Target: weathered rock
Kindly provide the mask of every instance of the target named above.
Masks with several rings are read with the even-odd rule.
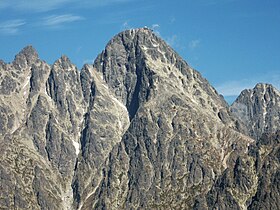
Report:
[[[230,109],[224,100],[200,73],[193,69],[169,46],[149,29],[144,28],[125,31],[115,36],[92,65],[85,65],[80,72],[65,55],[51,66],[40,60],[36,51],[30,46],[23,49],[9,65],[0,60],[0,168],[0,208],[7,209],[245,209],[279,209],[279,132],[279,93],[272,86],[258,85],[254,91],[243,92]]]
[[[252,197],[252,201],[248,207],[248,209],[280,209],[280,205],[279,201],[280,197],[280,148],[280,131],[273,134],[264,134],[258,142],[256,147],[252,147],[252,154],[256,155],[256,162],[255,164],[257,168],[258,176],[258,186],[256,194]]]
[[[265,133],[275,133],[280,127],[280,92],[270,84],[263,84],[259,83],[252,89],[242,91],[240,95],[232,105],[230,109],[235,116],[247,127],[247,134],[253,138],[258,139]]]
[[[148,209],[155,208],[166,209],[200,207],[206,206],[206,195],[218,176],[230,165],[234,165],[240,152],[246,152],[247,143],[254,141],[234,131],[235,123],[229,112],[224,101],[202,76],[190,67],[166,44],[149,30],[145,29],[138,29],[120,33],[109,42],[104,51],[97,59],[94,65],[102,75],[110,90],[126,107],[129,113],[131,122],[120,143],[116,144],[106,161],[102,167],[101,181],[91,185],[89,196],[80,205],[80,209],[131,209],[144,208]],[[83,183],[82,179],[75,183]]]

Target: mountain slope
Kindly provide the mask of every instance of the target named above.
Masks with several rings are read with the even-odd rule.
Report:
[[[224,100],[200,73],[193,69],[170,47],[149,29],[143,28],[123,31],[110,40],[103,52],[98,56],[93,65],[85,65],[80,72],[65,55],[51,66],[40,60],[36,51],[30,46],[23,49],[9,65],[0,61],[0,150],[3,155],[0,158],[0,208],[17,209],[210,209],[256,209],[264,207],[279,208],[274,198],[279,198],[278,188],[279,154],[279,137],[278,133],[268,134],[255,141],[255,133],[260,131],[252,129],[252,135],[248,136],[249,123],[243,119],[237,102],[230,109]],[[265,126],[271,127],[270,132],[278,130],[280,126],[272,121]],[[273,102],[266,111],[272,117],[277,104]],[[249,122],[261,118],[256,110]],[[277,101],[277,95],[269,95],[270,101]]]
[[[98,57],[94,65],[102,75],[110,90],[127,108],[131,123],[121,141],[115,145],[107,160],[102,167],[101,182],[90,182],[90,188],[84,192],[81,188],[77,187],[78,194],[74,196],[82,198],[83,202],[78,206],[82,209],[97,208],[119,209],[152,208],[189,208],[195,205],[206,206],[206,194],[218,176],[230,165],[234,163],[238,153],[247,151],[247,143],[254,141],[234,131],[235,123],[227,110],[226,103],[200,74],[191,68],[165,43],[148,29],[137,29],[123,32],[114,37],[108,44],[103,52]],[[81,184],[82,179],[75,181]]]
[[[232,105],[230,109],[235,116],[246,125],[248,131],[248,135],[256,139],[259,139],[263,133],[273,133],[280,129],[280,92],[270,84],[263,84],[259,83],[252,89],[242,91],[240,95]]]
[[[256,171],[258,179],[258,185],[256,193],[248,206],[248,209],[280,209],[279,201],[280,197],[280,178],[279,180],[280,162],[279,156],[280,146],[279,142],[280,138],[280,93],[276,88],[269,84],[263,84],[259,83],[252,89],[242,91],[240,95],[232,105],[230,108],[231,112],[240,120],[242,124],[246,125],[246,134],[257,140],[256,142],[250,146],[249,151],[250,156],[254,158]],[[243,166],[246,170],[249,167]]]

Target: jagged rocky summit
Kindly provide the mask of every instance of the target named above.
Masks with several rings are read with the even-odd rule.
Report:
[[[280,209],[279,197],[280,181],[279,161],[280,157],[279,139],[280,93],[270,85],[259,84],[252,90],[244,90],[230,108],[224,100],[200,73],[193,69],[172,49],[149,29],[143,28],[124,31],[114,37],[95,61],[93,65],[86,65],[79,71],[66,56],[62,56],[52,66],[39,59],[37,52],[30,46],[23,49],[11,64],[0,61],[0,161],[0,209],[178,209]]]

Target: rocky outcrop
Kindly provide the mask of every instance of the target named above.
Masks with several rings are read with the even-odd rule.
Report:
[[[278,177],[279,165],[279,133],[275,133],[279,126],[275,121],[266,119],[265,126],[256,128],[249,125],[264,114],[255,108],[242,118],[244,110],[251,110],[250,106],[256,102],[249,103],[240,96],[230,109],[224,100],[200,73],[192,68],[169,46],[149,29],[144,28],[125,31],[115,36],[97,58],[93,65],[85,65],[80,72],[65,55],[51,66],[40,60],[35,50],[29,46],[22,50],[10,65],[0,61],[0,145],[1,155],[0,160],[0,208],[15,209],[244,209],[279,208],[277,201],[279,197]],[[277,91],[272,88],[264,87],[266,107],[266,116],[274,116],[279,110]],[[256,90],[251,97],[259,98]],[[262,134],[261,138],[255,137]]]
[[[263,84],[259,83],[252,89],[243,91],[230,108],[234,116],[235,116],[245,125],[247,130],[246,134],[257,140],[249,148],[249,155],[254,162],[257,183],[255,191],[251,200],[247,203],[248,209],[279,209],[280,207],[279,201],[280,197],[279,184],[279,180],[280,161],[279,157],[280,123],[280,92],[270,84]],[[240,169],[244,171],[249,168],[245,166]],[[247,179],[249,177],[245,176],[243,177]]]
[[[106,163],[103,167],[102,181],[97,185],[92,186],[91,196],[86,199],[80,209],[98,208],[118,209],[157,208],[186,208],[196,205],[206,206],[205,195],[214,182],[215,178],[236,159],[236,154],[246,149],[247,144],[252,140],[234,131],[235,124],[228,112],[224,101],[202,76],[193,69],[166,44],[147,29],[140,29],[127,31],[119,34],[110,41],[104,51],[97,59],[94,65],[102,74],[110,89],[126,107],[130,115],[131,123],[121,142],[114,147]]]
[[[255,139],[259,139],[265,133],[274,133],[279,130],[280,126],[280,92],[270,84],[263,84],[259,83],[252,89],[247,89],[241,92],[240,96],[236,100],[232,105],[230,109],[235,116],[246,126],[248,135]]]

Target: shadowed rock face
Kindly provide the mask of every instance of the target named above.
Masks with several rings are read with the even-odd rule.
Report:
[[[118,34],[108,43],[105,49],[97,58],[93,66],[85,65],[80,72],[65,55],[51,66],[40,60],[35,50],[30,46],[23,49],[10,64],[0,62],[0,150],[2,154],[0,158],[0,208],[17,209],[247,209],[279,208],[279,173],[279,126],[274,117],[271,121],[267,116],[279,116],[278,92],[271,86],[261,85],[262,92],[256,90],[250,93],[255,100],[248,101],[244,92],[230,109],[216,90],[197,71],[193,69],[172,49],[149,29],[133,29]],[[264,112],[266,121],[256,127],[254,123],[262,117]],[[251,102],[258,100],[262,93],[266,103]],[[251,108],[251,104],[258,104],[257,108]]]

